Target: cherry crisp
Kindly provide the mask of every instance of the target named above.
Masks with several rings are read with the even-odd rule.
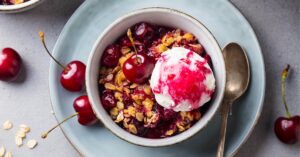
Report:
[[[201,117],[204,113],[208,105],[207,104],[198,109],[187,112],[175,112],[172,110],[164,108],[156,102],[148,81],[142,84],[133,83],[127,80],[122,70],[123,63],[130,57],[135,54],[134,49],[126,33],[124,33],[117,41],[106,48],[102,56],[99,80],[99,86],[101,101],[103,106],[114,121],[121,127],[129,132],[138,136],[149,138],[162,138],[176,135],[192,127]],[[184,31],[179,29],[162,26],[153,25],[145,22],[136,24],[130,28],[133,32],[134,43],[138,54],[144,54],[155,61],[160,57],[161,53],[173,47],[183,47],[191,50],[202,56],[211,65],[210,57],[193,34]]]

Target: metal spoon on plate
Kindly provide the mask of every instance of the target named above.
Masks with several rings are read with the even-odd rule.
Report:
[[[231,108],[232,103],[241,96],[242,96],[248,87],[249,82],[250,78],[250,71],[248,59],[246,54],[242,48],[241,47],[241,46],[236,43],[229,43],[223,50],[223,54],[225,62],[226,72],[227,77],[226,80],[225,92],[222,106],[221,107],[221,112],[222,118],[221,125],[220,140],[217,153],[217,157],[223,157],[224,155],[224,150],[226,135],[226,131],[228,115]]]

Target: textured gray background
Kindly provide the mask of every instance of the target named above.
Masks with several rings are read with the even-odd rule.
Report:
[[[25,67],[25,71],[22,78],[15,83],[6,83],[0,82],[0,124],[9,118],[16,125],[24,123],[29,125],[33,131],[27,137],[39,140],[39,146],[35,150],[30,150],[25,147],[17,148],[14,143],[14,135],[17,129],[17,126],[10,131],[0,130],[0,146],[3,145],[8,149],[12,151],[14,156],[21,157],[21,156],[68,157],[80,156],[77,153],[67,141],[60,130],[56,130],[46,141],[39,138],[40,132],[57,123],[50,112],[51,110],[48,89],[48,76],[49,58],[44,52],[39,41],[38,30],[45,30],[47,37],[48,45],[51,50],[59,34],[70,16],[82,2],[82,0],[63,1],[61,0],[47,0],[46,2],[31,11],[20,14],[0,15],[0,48],[7,47],[13,47],[20,53],[24,61]],[[300,142],[295,145],[284,145],[277,140],[273,132],[273,123],[277,117],[284,114],[280,93],[280,72],[286,63],[290,63],[293,69],[287,83],[287,97],[290,105],[290,109],[293,114],[300,113],[300,89],[300,0],[232,0],[233,2],[249,20],[257,34],[262,48],[265,59],[267,79],[267,85],[266,96],[263,113],[253,133],[248,140],[243,146],[236,156],[241,157],[293,157],[300,156]]]

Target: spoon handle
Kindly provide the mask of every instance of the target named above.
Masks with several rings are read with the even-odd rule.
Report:
[[[218,147],[217,153],[216,157],[224,157],[224,149],[226,136],[227,124],[228,116],[231,105],[231,103],[227,101],[223,101],[221,109],[221,113],[222,119],[221,123],[220,140]]]

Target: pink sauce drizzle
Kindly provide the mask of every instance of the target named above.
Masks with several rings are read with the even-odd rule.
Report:
[[[203,94],[212,95],[214,91],[208,89],[204,83],[205,78],[206,80],[206,75],[212,73],[212,71],[203,65],[205,65],[208,62],[205,60],[201,62],[197,60],[195,64],[196,68],[192,70],[190,68],[192,63],[191,59],[195,54],[191,51],[187,54],[187,58],[182,58],[181,61],[183,62],[172,66],[166,65],[165,62],[167,58],[164,55],[161,59],[163,60],[161,67],[160,78],[157,86],[152,91],[157,94],[162,93],[164,88],[168,87],[168,92],[171,97],[176,104],[170,108],[175,108],[180,102],[184,101],[188,101],[192,105],[192,109],[199,108],[201,98]],[[164,79],[163,75],[167,75],[166,79]],[[172,73],[176,69],[176,73]]]

